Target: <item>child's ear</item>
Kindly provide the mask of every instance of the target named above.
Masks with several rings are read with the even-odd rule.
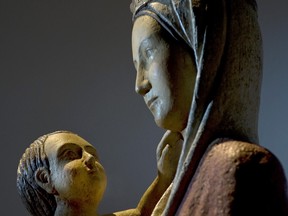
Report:
[[[51,194],[55,194],[55,190],[52,184],[50,176],[50,173],[47,168],[41,167],[36,170],[34,178],[35,178],[36,183],[48,193]]]

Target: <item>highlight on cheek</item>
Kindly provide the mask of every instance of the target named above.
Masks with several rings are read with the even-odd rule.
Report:
[[[78,165],[73,162],[75,161],[71,161],[71,162],[64,165],[63,170],[63,174],[64,174],[63,178],[65,179],[69,179],[69,183],[73,184],[72,183],[76,180],[74,179],[77,178],[77,176],[80,176],[79,170],[79,166]]]

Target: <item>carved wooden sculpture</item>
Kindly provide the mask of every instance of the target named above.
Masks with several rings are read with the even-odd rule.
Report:
[[[158,126],[167,129],[157,148],[158,176],[144,194],[136,208],[110,214],[116,216],[144,216],[157,215],[172,216],[176,215],[191,216],[264,216],[288,216],[286,179],[281,165],[275,156],[258,144],[257,128],[262,69],[262,45],[260,32],[257,20],[257,6],[255,0],[134,0],[131,5],[133,16],[132,47],[134,64],[137,71],[136,92],[142,95]],[[105,189],[106,181],[104,170],[97,158],[96,151],[89,143],[80,137],[69,132],[57,132],[39,138],[26,150],[19,164],[17,179],[18,188],[25,204],[32,215],[43,216],[62,215],[97,216],[97,208]]]
[[[277,215],[281,216],[288,215],[287,202],[286,180],[281,165],[275,156],[265,149],[258,145],[258,133],[257,128],[258,120],[259,100],[262,72],[262,41],[257,19],[257,6],[255,0],[134,0],[131,5],[133,16],[132,47],[134,64],[137,71],[136,86],[136,91],[142,95],[158,126],[170,130],[180,132],[183,137],[183,147],[170,196],[168,191],[161,200],[169,199],[167,204],[159,202],[154,211],[153,215],[194,215],[234,215]]]
[[[106,177],[104,169],[101,165],[95,148],[85,140],[77,135],[67,131],[59,131],[42,136],[35,141],[27,148],[20,161],[17,173],[17,182],[18,190],[27,209],[33,216],[78,216],[82,215],[89,216],[96,216],[99,203],[101,200],[106,187]]]
[[[30,214],[34,216],[99,216],[98,211],[98,206],[103,196],[107,184],[106,175],[104,169],[100,163],[96,149],[89,143],[78,135],[68,131],[58,131],[42,136],[36,140],[27,148],[20,161],[17,172],[17,187],[22,200]],[[158,175],[154,181],[145,193],[136,208],[108,214],[105,216],[133,216],[150,215],[158,201],[166,190],[170,185],[174,177],[181,150],[181,138],[180,134],[168,131],[163,137],[159,144],[157,153],[158,167]]]

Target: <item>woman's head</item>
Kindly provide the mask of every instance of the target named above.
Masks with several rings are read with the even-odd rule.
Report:
[[[157,88],[166,93],[167,103],[162,102],[162,112],[170,110],[174,113],[182,113],[182,120],[180,117],[174,118],[173,123],[161,124],[169,119],[163,119],[164,115],[160,118],[159,111],[151,110],[158,125],[171,130],[183,128],[183,123],[188,121],[187,106],[190,113],[189,119],[190,125],[184,125],[191,128],[190,134],[195,138],[200,126],[207,117],[211,118],[209,128],[215,127],[212,130],[224,136],[232,132],[235,137],[257,142],[257,112],[259,105],[259,96],[260,90],[262,57],[261,48],[261,38],[257,20],[256,4],[254,0],[249,1],[235,0],[218,0],[214,1],[204,0],[133,0],[131,6],[133,17],[132,47],[134,62],[137,72],[136,91],[144,96],[146,103],[154,97],[152,90]],[[152,67],[148,68],[141,65],[140,42],[146,40],[150,47],[141,56],[149,55]],[[148,36],[153,32],[158,35],[153,45]],[[186,100],[181,99],[183,106],[178,106],[175,97],[180,95]],[[168,76],[169,89],[164,89],[162,84]],[[162,55],[154,64],[152,54]],[[153,85],[150,80],[152,68],[155,78]],[[185,88],[178,88],[178,83],[184,83]],[[181,124],[173,127],[177,118]],[[169,63],[175,67],[169,69]],[[161,74],[164,70],[165,76]],[[180,48],[172,51],[176,47]],[[146,100],[144,95],[148,95]],[[142,86],[138,84],[142,82]],[[219,127],[222,123],[223,127]]]
[[[206,2],[198,0],[196,6],[193,1],[165,0],[158,0],[142,1],[136,0],[132,1],[131,8],[133,15],[133,23],[132,41],[134,64],[137,57],[134,53],[137,53],[137,38],[140,34],[135,31],[139,29],[143,32],[151,31],[154,26],[159,26],[164,35],[169,35],[169,41],[166,40],[166,48],[165,52],[158,52],[158,55],[164,55],[167,53],[172,58],[161,58],[162,62],[158,60],[157,70],[154,70],[160,81],[154,82],[153,86],[148,81],[146,81],[152,88],[161,87],[161,79],[163,79],[157,71],[166,71],[167,77],[173,77],[170,81],[170,90],[173,94],[165,93],[170,99],[166,102],[161,102],[162,110],[168,109],[175,117],[173,120],[163,119],[163,115],[161,121],[164,122],[168,121],[168,124],[159,124],[159,118],[152,112],[156,121],[159,126],[167,129],[180,131],[186,128],[191,105],[196,95],[201,96],[201,100],[206,100],[198,91],[199,87],[196,80],[200,78],[199,70],[202,68],[201,61],[204,57],[203,56],[204,33],[206,17],[205,10]],[[214,58],[214,62],[210,67],[210,74],[204,74],[210,81],[205,83],[206,88],[205,91],[209,92],[211,88],[211,81],[215,76],[214,71],[220,61],[218,53],[222,51],[223,46],[218,46]],[[141,67],[135,65],[138,73],[136,84],[137,85],[141,73]],[[203,115],[203,109],[199,109],[193,113],[197,116]],[[177,82],[182,83],[187,87],[179,88]],[[179,66],[172,68],[168,68],[167,64]],[[154,49],[158,49],[157,40],[154,44]],[[220,39],[216,37],[215,46]],[[145,24],[146,20],[150,20],[150,24]],[[172,50],[173,47],[180,47],[178,49]],[[160,88],[161,91],[167,92],[167,90]],[[145,72],[149,75],[150,69]],[[158,39],[159,43],[163,41]]]
[[[135,20],[132,35],[132,49],[134,65],[137,71],[136,84],[136,92],[143,96],[146,104],[152,113],[156,122],[160,127],[176,131],[182,131],[186,126],[190,108],[193,92],[194,84],[196,76],[196,68],[193,56],[190,49],[182,40],[176,41],[152,16],[144,15],[139,17]]]

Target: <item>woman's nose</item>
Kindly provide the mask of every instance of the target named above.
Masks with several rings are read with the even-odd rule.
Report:
[[[135,91],[139,94],[143,96],[147,93],[149,92],[152,87],[148,79],[144,78],[144,75],[141,73],[137,73],[135,88]]]

